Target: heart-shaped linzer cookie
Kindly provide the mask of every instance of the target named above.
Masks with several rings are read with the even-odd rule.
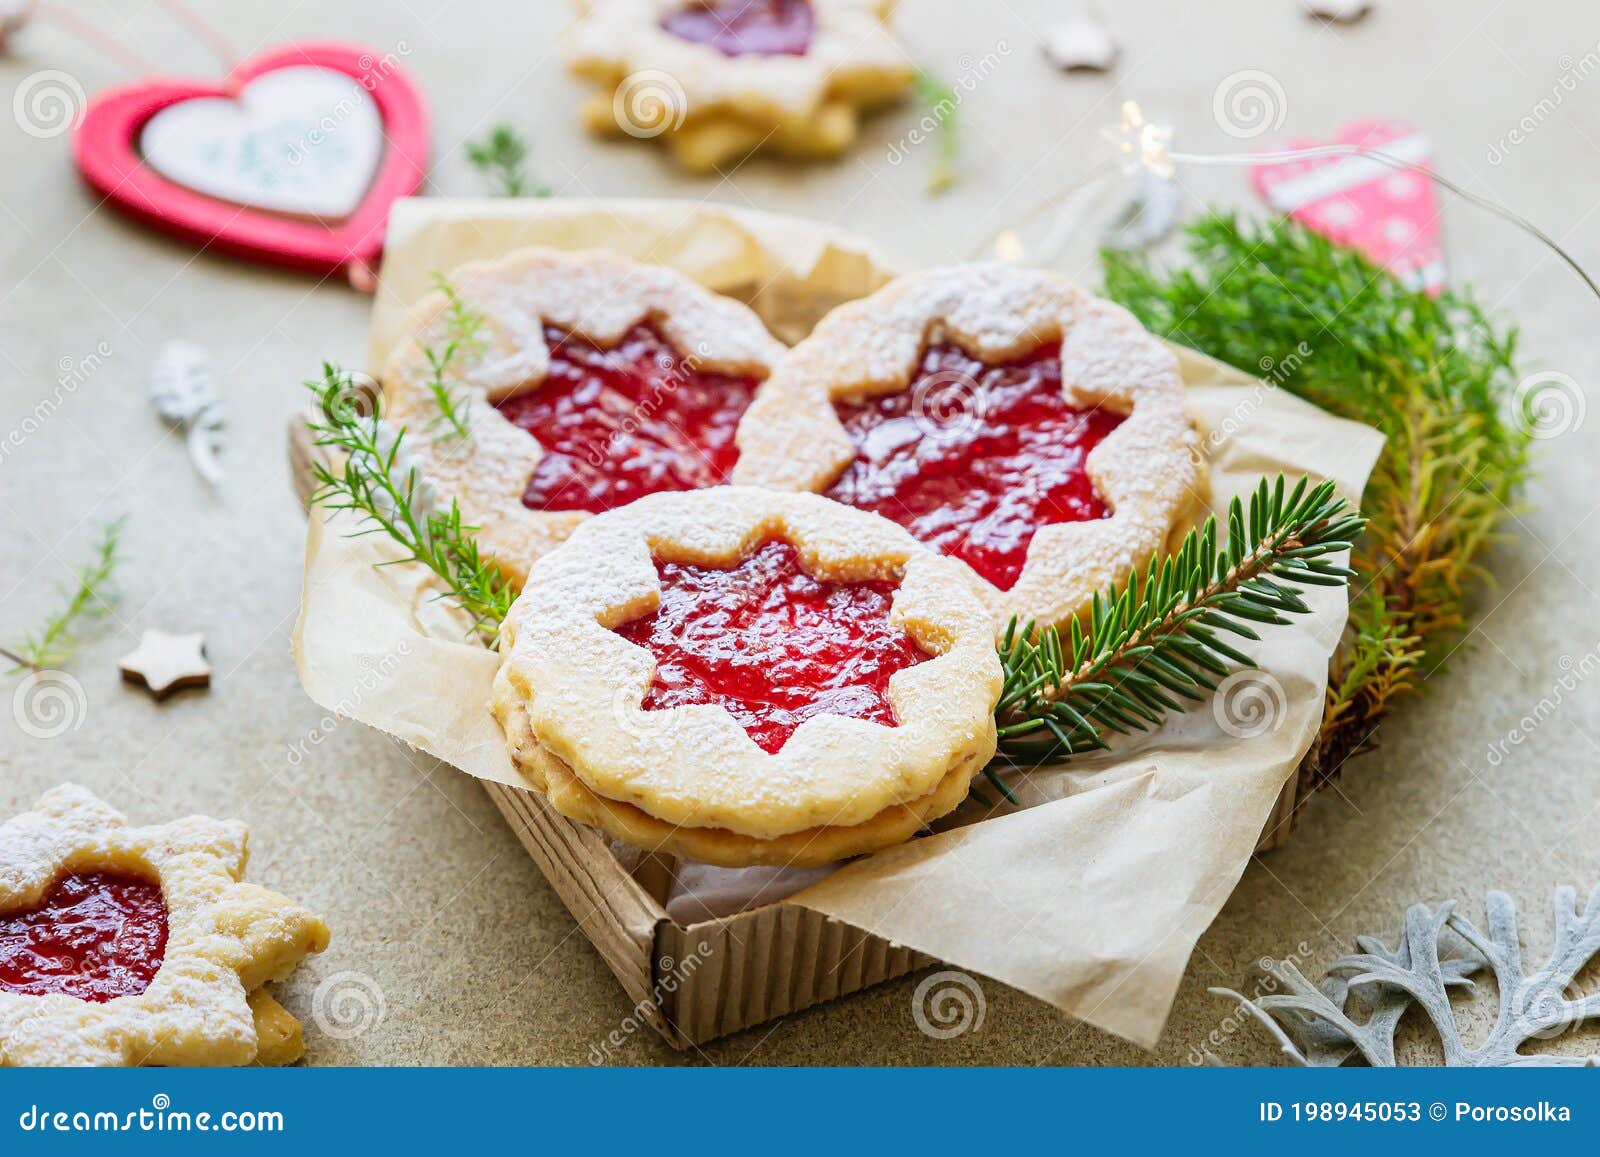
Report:
[[[1275,209],[1287,214],[1336,243],[1356,248],[1371,260],[1395,273],[1410,285],[1436,292],[1444,285],[1445,269],[1440,238],[1437,193],[1432,182],[1419,173],[1400,171],[1364,156],[1306,158],[1256,165],[1251,174],[1257,193]],[[1411,125],[1395,121],[1361,120],[1344,127],[1329,141],[1298,139],[1286,142],[1285,148],[1309,148],[1325,144],[1362,145],[1418,166],[1430,166],[1432,157],[1429,140]]]
[[[207,247],[320,273],[365,272],[379,254],[391,204],[416,190],[424,176],[428,144],[427,109],[394,57],[339,44],[291,45],[243,63],[221,84],[157,79],[109,91],[92,101],[76,137],[76,160],[87,181],[114,206],[163,230]]]

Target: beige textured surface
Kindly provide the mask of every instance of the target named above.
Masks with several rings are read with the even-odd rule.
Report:
[[[251,879],[293,896],[327,918],[334,942],[276,994],[302,1020],[312,1063],[578,1063],[629,1014],[628,1002],[476,785],[357,727],[336,725],[299,693],[288,653],[304,531],[283,467],[283,419],[302,402],[296,383],[328,356],[359,364],[369,303],[342,288],[192,253],[99,210],[73,177],[63,139],[38,139],[0,118],[0,516],[0,635],[9,637],[40,616],[103,520],[130,511],[122,603],[73,664],[87,703],[77,730],[38,740],[0,716],[0,809],[9,815],[64,778],[86,783],[141,824],[192,811],[243,818],[252,828]],[[437,191],[476,193],[458,143],[508,119],[531,135],[538,175],[570,195],[686,195],[825,217],[929,263],[963,258],[987,234],[1076,176],[1123,95],[1172,120],[1185,147],[1235,146],[1211,118],[1218,83],[1243,69],[1268,71],[1285,93],[1283,132],[1322,132],[1357,114],[1405,114],[1426,129],[1453,175],[1522,209],[1592,263],[1600,263],[1600,111],[1576,67],[1600,42],[1600,12],[1579,2],[1387,4],[1354,29],[1318,27],[1288,5],[1126,2],[1111,15],[1126,52],[1111,78],[1056,76],[1037,51],[1052,4],[903,4],[901,31],[916,55],[952,77],[992,52],[997,62],[965,97],[965,181],[942,200],[921,195],[928,146],[905,148],[911,112],[871,121],[853,157],[802,173],[761,163],[728,182],[683,178],[648,147],[591,143],[575,121],[581,94],[552,56],[559,8],[432,0],[406,6],[334,1],[270,14],[205,2],[243,50],[305,36],[347,38],[398,51],[434,102]],[[1600,800],[1600,700],[1593,681],[1560,684],[1594,668],[1600,625],[1593,559],[1598,556],[1592,413],[1581,429],[1543,443],[1525,511],[1493,561],[1502,583],[1468,649],[1383,731],[1383,746],[1310,810],[1290,848],[1254,864],[1198,950],[1156,1059],[1179,1064],[1215,1030],[1225,1058],[1269,1062],[1272,1052],[1248,1031],[1231,1035],[1207,985],[1248,983],[1257,957],[1295,953],[1312,970],[1368,931],[1391,935],[1407,902],[1456,896],[1478,917],[1485,887],[1511,890],[1541,951],[1550,886],[1600,876],[1592,819]],[[988,982],[983,1029],[945,1042],[924,1037],[911,1019],[912,978],[710,1046],[697,1058],[717,1063],[1142,1063],[1151,1057]],[[1444,216],[1452,271],[1523,322],[1530,365],[1593,380],[1596,309],[1537,247],[1475,210],[1452,204]],[[227,483],[213,499],[145,404],[143,377],[161,342],[179,336],[211,349],[232,414]],[[115,662],[147,626],[208,632],[214,686],[157,704],[119,682]],[[117,69],[45,26],[0,64],[0,95],[42,68],[64,68],[92,91],[126,79]],[[158,10],[88,3],[83,8],[177,72],[209,70],[209,59]],[[318,984],[352,970],[368,977],[384,1016],[364,1033],[330,1032],[311,1015]],[[1186,174],[1194,198],[1250,204],[1241,174],[1216,169]],[[676,1059],[642,1031],[614,1053],[624,1063]]]

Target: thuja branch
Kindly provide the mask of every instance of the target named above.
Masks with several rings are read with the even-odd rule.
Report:
[[[14,664],[12,671],[28,669],[35,671],[60,666],[69,660],[76,647],[78,626],[85,617],[101,612],[109,607],[112,597],[108,587],[119,559],[118,551],[124,519],[118,518],[103,529],[90,561],[75,569],[73,586],[67,591],[65,601],[39,627],[27,633],[21,640],[10,647],[0,647],[0,656]]]
[[[1235,666],[1254,667],[1253,661],[1224,636],[1258,640],[1255,625],[1281,625],[1309,611],[1298,586],[1344,586],[1353,573],[1329,556],[1348,550],[1365,525],[1361,516],[1348,510],[1329,481],[1311,488],[1303,478],[1290,490],[1281,475],[1272,485],[1264,478],[1247,505],[1236,498],[1229,507],[1226,541],[1219,541],[1215,518],[1188,534],[1176,552],[1153,559],[1145,571],[1094,596],[1087,622],[1072,621],[1065,632],[1010,623],[1000,650],[1006,679],[996,713],[1002,753],[1019,762],[1107,747],[1106,734],[1146,730],[1212,691]]]
[[[429,367],[428,388],[440,412],[439,420],[447,422],[455,434],[462,437],[469,437],[468,414],[469,400],[454,393],[447,378],[457,357],[478,352],[482,350],[482,331],[485,321],[482,315],[468,308],[453,285],[442,275],[434,274],[434,288],[446,297],[446,305],[442,315],[446,333],[443,345],[424,344],[422,351]]]
[[[1140,254],[1103,252],[1108,294],[1131,309],[1150,330],[1253,372],[1271,355],[1274,383],[1337,414],[1375,425],[1386,434],[1386,446],[1365,492],[1370,530],[1356,546],[1351,565],[1361,577],[1345,634],[1331,664],[1327,708],[1315,765],[1326,778],[1347,756],[1364,748],[1395,695],[1413,690],[1454,651],[1462,636],[1483,553],[1493,542],[1528,470],[1529,430],[1513,407],[1515,331],[1495,324],[1468,295],[1447,292],[1435,297],[1410,289],[1360,256],[1287,220],[1248,226],[1227,215],[1213,215],[1188,226],[1189,265],[1160,271]]]
[[[444,583],[447,596],[474,618],[474,630],[492,643],[513,599],[512,587],[493,562],[481,557],[474,537],[475,527],[463,524],[458,504],[452,499],[448,511],[433,510],[427,485],[403,452],[405,430],[392,430],[381,421],[378,404],[351,405],[354,388],[348,374],[325,362],[321,378],[304,383],[316,396],[322,420],[308,423],[316,446],[334,450],[342,461],[312,464],[317,487],[310,502],[330,510],[349,510],[361,515],[366,525],[361,533],[384,533],[409,553],[398,561],[422,563]]]

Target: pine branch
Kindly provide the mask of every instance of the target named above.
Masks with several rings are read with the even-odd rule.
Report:
[[[125,518],[118,518],[104,528],[91,560],[75,570],[75,582],[63,605],[52,614],[41,627],[25,635],[22,640],[9,648],[0,648],[0,656],[15,664],[9,673],[26,669],[34,671],[62,666],[70,659],[76,647],[78,624],[83,617],[104,612],[111,605],[112,595],[106,589],[120,560],[118,550]]]
[[[404,429],[394,432],[382,422],[376,403],[370,416],[345,401],[352,384],[348,375],[332,364],[324,363],[322,378],[304,383],[316,395],[325,421],[308,423],[316,445],[341,451],[344,462],[336,469],[319,462],[312,465],[318,488],[310,502],[330,510],[349,510],[359,513],[369,525],[361,533],[384,533],[409,553],[401,562],[417,562],[427,567],[445,583],[446,595],[473,617],[473,629],[492,644],[514,597],[510,584],[492,561],[481,558],[474,535],[477,528],[463,523],[458,505],[453,499],[447,512],[433,511],[428,488],[416,467],[409,464],[403,451]]]
[[[1002,753],[1018,763],[1106,747],[1106,734],[1148,730],[1169,714],[1205,697],[1234,666],[1254,667],[1252,660],[1222,637],[1260,638],[1253,625],[1282,625],[1308,610],[1298,586],[1344,586],[1353,573],[1328,557],[1349,547],[1365,526],[1362,516],[1349,512],[1329,481],[1310,488],[1304,478],[1289,490],[1281,474],[1271,486],[1264,478],[1246,506],[1236,498],[1230,506],[1226,542],[1219,542],[1215,518],[1188,534],[1177,552],[1153,559],[1142,576],[1135,574],[1094,597],[1087,625],[1074,619],[1065,633],[1010,623],[1000,650],[1006,681],[996,711]]]
[[[960,141],[957,113],[960,102],[955,92],[944,82],[927,70],[918,69],[913,78],[913,89],[918,100],[927,107],[926,119],[932,119],[937,148],[928,172],[926,188],[930,194],[940,194],[955,184],[960,153]]]
[[[447,302],[443,315],[447,334],[444,346],[423,345],[423,352],[429,366],[430,377],[427,386],[440,412],[438,420],[446,421],[458,437],[469,437],[468,414],[471,399],[454,394],[445,378],[458,355],[479,353],[483,347],[482,330],[486,322],[483,316],[467,307],[452,284],[443,275],[435,273],[433,279],[435,289],[446,296]]]
[[[1387,443],[1364,495],[1370,528],[1354,550],[1351,567],[1361,576],[1346,632],[1331,663],[1329,695],[1310,788],[1335,772],[1346,757],[1364,749],[1395,697],[1412,692],[1451,655],[1470,622],[1471,600],[1485,576],[1480,561],[1516,500],[1529,464],[1529,432],[1508,403],[1517,380],[1515,330],[1496,325],[1468,295],[1448,292],[1435,297],[1410,289],[1354,252],[1287,220],[1247,225],[1228,215],[1212,215],[1187,227],[1191,265],[1159,271],[1141,254],[1103,252],[1107,293],[1133,311],[1150,330],[1256,374],[1270,361],[1272,382],[1338,415],[1382,429]]]
[[[493,127],[485,139],[467,144],[467,156],[471,164],[482,172],[496,190],[497,195],[510,198],[552,196],[552,190],[544,184],[531,181],[526,174],[525,166],[529,151],[526,144],[511,125],[502,123]]]

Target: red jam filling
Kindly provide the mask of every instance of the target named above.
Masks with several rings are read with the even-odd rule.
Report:
[[[145,879],[109,872],[68,874],[57,882],[38,907],[27,911],[0,914],[0,990],[26,995],[62,994],[96,1004],[144,992],[162,965],[168,936],[168,913],[159,885]]]
[[[604,512],[655,492],[697,489],[723,483],[737,460],[734,432],[759,383],[754,378],[698,371],[651,328],[638,325],[613,348],[603,349],[578,336],[549,326],[544,332],[550,351],[549,373],[538,389],[496,403],[503,416],[532,435],[546,451],[527,484],[522,502],[533,510]]]
[[[669,13],[661,19],[661,27],[670,34],[684,40],[707,45],[730,57],[745,55],[805,55],[813,35],[814,17],[809,0],[714,0],[708,3],[693,3]]]
[[[891,518],[923,542],[964,561],[998,589],[1009,590],[1020,577],[1034,533],[1043,525],[1103,518],[1110,514],[1085,473],[1085,457],[1123,421],[1123,414],[1071,407],[1063,395],[1059,350],[1048,345],[1005,365],[987,365],[952,345],[927,348],[921,366],[906,391],[835,403],[836,411],[858,454],[826,494],[832,499]]]
[[[701,704],[721,704],[765,752],[777,753],[802,721],[819,714],[843,715],[891,726],[898,724],[886,694],[891,675],[928,658],[910,636],[888,624],[896,583],[885,581],[837,582],[816,579],[805,572],[793,545],[773,540],[729,569],[656,561],[662,596],[657,610],[616,629],[626,640],[650,650],[658,666],[642,705],[646,711]]]

